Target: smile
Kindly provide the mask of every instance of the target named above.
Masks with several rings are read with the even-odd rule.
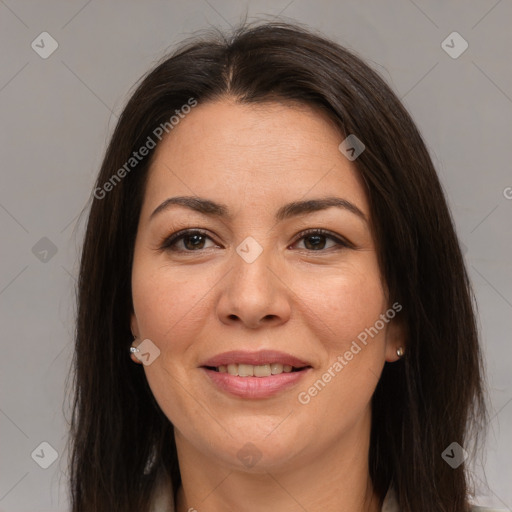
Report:
[[[295,367],[289,364],[273,363],[258,365],[235,363],[236,364],[221,365],[217,367],[206,367],[209,369],[222,373],[227,373],[234,376],[245,377],[268,377],[272,375],[278,375],[284,373],[288,373],[300,371],[307,367]]]
[[[274,350],[244,351],[237,350],[218,354],[201,362],[199,368],[207,379],[208,385],[212,385],[216,390],[229,395],[249,399],[261,399],[271,397],[290,389],[308,374],[313,371],[313,366],[308,361],[291,354]]]
[[[310,366],[298,368],[288,366],[285,370],[284,365],[277,363],[256,366],[243,364],[232,364],[222,367],[200,367],[207,378],[208,384],[218,391],[228,395],[246,399],[266,399],[282,393],[294,387],[314,369]],[[272,373],[273,366],[276,373]]]

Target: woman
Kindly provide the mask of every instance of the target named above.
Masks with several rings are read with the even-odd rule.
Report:
[[[231,37],[198,38],[181,47],[144,78],[124,109],[110,143],[95,187],[81,260],[75,370],[76,387],[72,428],[71,487],[73,511],[225,511],[229,510],[458,512],[470,510],[466,455],[485,422],[481,361],[470,286],[447,204],[427,150],[409,115],[383,80],[356,56],[330,41],[295,26],[273,23],[239,29]]]

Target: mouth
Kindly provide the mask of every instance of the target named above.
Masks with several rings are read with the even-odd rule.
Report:
[[[306,367],[311,366],[308,361],[302,360],[295,356],[284,352],[273,350],[261,350],[253,352],[237,350],[218,354],[202,362],[201,366],[221,372],[236,375],[244,376],[246,372],[253,371],[247,376],[258,376],[258,372],[263,372],[273,374],[288,372]],[[241,374],[237,372],[241,369]],[[232,373],[236,370],[237,373]]]
[[[272,375],[279,375],[283,373],[288,373],[299,372],[312,367],[308,365],[298,367],[287,364],[275,363],[268,363],[260,365],[256,365],[239,363],[232,363],[227,365],[211,366],[204,366],[206,369],[220,373],[227,373],[234,376],[245,377],[260,377],[258,378],[269,377]]]
[[[270,350],[262,350],[257,352],[237,351],[223,353],[204,361],[200,367],[208,381],[216,389],[231,396],[249,399],[263,399],[271,397],[290,389],[298,384],[305,376],[313,371],[313,366],[307,362],[287,353]]]

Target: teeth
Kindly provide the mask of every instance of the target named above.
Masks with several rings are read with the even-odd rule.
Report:
[[[271,375],[271,368],[270,364],[264,364],[266,365],[262,365],[254,366],[254,370],[253,375],[257,377],[267,377]]]
[[[253,376],[255,367],[253,365],[243,364],[239,364],[238,367],[238,375],[241,377]]]
[[[279,363],[274,363],[270,365],[271,367],[271,373],[274,374],[279,374],[283,372],[283,365]]]
[[[291,373],[294,366],[280,363],[272,363],[270,364],[257,365],[243,364],[230,364],[217,367],[217,371],[221,373],[227,373],[231,375],[243,377],[253,376],[258,377],[267,377],[271,375],[277,375],[283,373]]]

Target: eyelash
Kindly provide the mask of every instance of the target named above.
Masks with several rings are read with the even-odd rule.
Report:
[[[164,239],[160,246],[160,250],[165,250],[175,252],[190,253],[203,251],[205,249],[191,250],[181,250],[173,248],[176,243],[188,236],[201,235],[208,238],[213,241],[206,231],[199,229],[189,229],[177,232]],[[318,228],[313,228],[300,232],[292,245],[293,245],[304,238],[317,235],[323,236],[334,241],[338,247],[337,249],[344,248],[354,248],[353,244],[337,236],[326,230]],[[316,250],[302,249],[310,252],[325,252],[328,250],[333,248],[323,249]]]

